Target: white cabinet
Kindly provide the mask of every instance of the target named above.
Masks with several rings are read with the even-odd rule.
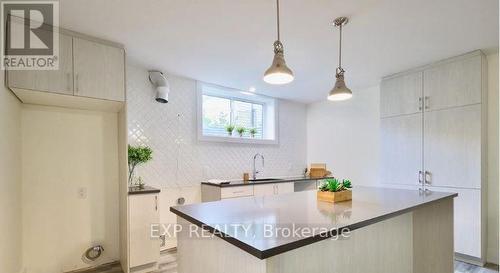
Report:
[[[74,57],[74,85],[75,95],[79,96],[117,101],[124,101],[124,53],[123,49],[114,47],[91,41],[79,38],[74,38],[73,42],[74,50],[73,59]]]
[[[381,117],[387,117],[418,113],[422,111],[422,73],[420,71],[386,79],[381,84],[381,88],[380,107]]]
[[[487,72],[483,70],[483,58],[482,54],[472,54],[443,62],[443,64],[436,65],[424,70],[424,84],[425,110],[427,111],[443,109],[447,108],[481,103],[482,91],[482,75]]]
[[[397,187],[406,186],[411,187],[421,181],[419,187],[434,191],[458,192],[459,196],[455,200],[455,250],[459,258],[463,255],[471,262],[484,263],[484,231],[486,220],[483,207],[485,203],[483,199],[486,177],[486,123],[487,103],[484,99],[486,92],[486,82],[485,57],[479,50],[468,54],[447,60],[384,79],[381,85],[381,180],[384,185]],[[410,81],[411,76],[416,77],[423,72],[421,95],[423,99],[422,110],[415,114],[410,114],[415,108],[408,102],[414,99],[418,93],[411,84],[403,84]],[[410,110],[398,110],[398,101]],[[398,93],[395,86],[401,86]]]
[[[255,185],[254,188],[254,196],[276,195],[281,194],[291,193],[294,192],[294,185],[293,181],[288,183],[277,183],[269,184]]]
[[[461,189],[453,188],[429,187],[430,191],[453,192],[458,193],[458,197],[454,199],[454,231],[455,235],[454,242],[455,252],[472,257],[482,257],[482,250],[481,243],[483,239],[483,229],[481,223],[482,212],[481,203],[481,190],[477,189]]]
[[[292,193],[295,191],[294,182],[282,182],[280,183],[269,183],[244,185],[240,186],[222,187],[216,185],[204,184],[201,185],[202,202],[219,201],[217,200],[241,197],[256,196],[276,195],[281,194]]]
[[[248,196],[252,196],[254,193],[253,189],[255,189],[251,186],[236,186],[234,187],[227,187],[221,188],[220,194],[220,198],[223,199],[241,197]]]
[[[422,157],[422,114],[406,115],[381,119],[381,170],[380,179],[383,184],[408,185],[418,185],[418,174],[421,169]]]
[[[157,263],[160,256],[160,241],[155,238],[151,238],[151,224],[155,224],[159,223],[159,211],[158,194],[134,194],[129,196],[129,246],[130,250],[129,257],[129,263],[131,268],[139,266],[149,265]]]
[[[125,51],[118,44],[64,30],[59,28],[59,43],[58,70],[6,70],[7,85],[23,103],[35,104],[94,110],[101,110],[117,112],[121,109],[125,100]]]
[[[424,127],[424,155],[424,169],[428,171],[427,180],[432,186],[467,188],[481,189],[481,167],[482,163],[481,156],[481,104],[475,104],[475,105],[446,109],[438,111],[432,111],[425,114]]]
[[[9,87],[14,88],[24,89],[45,92],[73,95],[73,73],[72,50],[72,37],[60,33],[59,38],[60,42],[59,47],[58,70],[13,70],[7,72],[8,84]]]

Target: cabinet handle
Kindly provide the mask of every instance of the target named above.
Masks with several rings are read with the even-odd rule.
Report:
[[[419,97],[418,102],[418,110],[421,111],[422,111],[423,105],[423,101],[422,97]]]
[[[66,73],[67,86],[67,90],[69,91],[73,89],[71,85],[71,75],[70,73]]]
[[[158,211],[158,196],[155,196],[155,211]]]
[[[430,109],[430,98],[429,96],[425,96],[424,98],[425,102],[424,101],[425,108],[426,110]]]
[[[243,190],[241,190],[239,191],[234,191],[231,193],[235,194],[242,193],[245,191]]]
[[[75,93],[78,93],[79,91],[79,76],[77,72],[75,75]]]
[[[431,185],[431,182],[432,176],[431,172],[427,171],[425,171],[424,174],[424,184],[427,185]]]
[[[423,182],[423,173],[420,169],[418,172],[418,183],[420,186]]]

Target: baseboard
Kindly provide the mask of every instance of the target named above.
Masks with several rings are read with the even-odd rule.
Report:
[[[115,261],[107,263],[100,265],[94,266],[76,270],[72,271],[68,271],[64,273],[85,273],[90,271],[94,272],[95,271],[104,270],[104,269],[113,267],[120,266],[120,262],[118,261]]]
[[[455,252],[455,256],[454,254],[456,260],[471,264],[483,267],[486,264],[485,261],[479,258],[463,254]]]

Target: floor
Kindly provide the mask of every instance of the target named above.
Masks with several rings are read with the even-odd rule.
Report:
[[[176,264],[177,255],[176,251],[163,251],[161,257],[159,268],[159,270],[153,273],[177,273],[177,262]],[[485,267],[485,268],[461,262],[455,261],[455,269],[454,273],[499,273],[498,266],[494,265],[490,265]],[[113,265],[107,267],[101,268],[100,270],[88,271],[84,273],[123,273],[121,270],[119,265]]]

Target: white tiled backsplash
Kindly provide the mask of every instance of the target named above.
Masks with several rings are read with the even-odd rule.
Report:
[[[148,70],[137,65],[127,64],[127,89],[129,140],[129,144],[145,144],[153,148],[153,160],[138,168],[136,173],[141,176],[146,184],[163,188],[185,187],[196,186],[203,180],[212,178],[233,179],[240,179],[243,172],[252,172],[252,156],[257,152],[265,155],[265,168],[261,176],[277,176],[300,175],[306,166],[306,106],[302,104],[283,100],[279,100],[279,145],[262,145],[208,142],[201,142],[197,141],[196,118],[196,81],[182,77],[167,75],[171,89],[168,104],[160,104],[154,100],[155,90],[148,80]]]

